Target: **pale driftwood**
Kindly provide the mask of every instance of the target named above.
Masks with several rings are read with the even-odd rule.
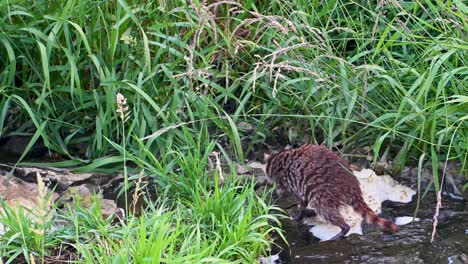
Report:
[[[36,182],[36,173],[40,174],[44,182],[55,188],[56,191],[61,192],[68,188],[70,186],[76,186],[84,183],[88,183],[99,186],[104,189],[115,181],[124,178],[121,174],[90,173],[75,173],[70,170],[62,168],[50,167],[28,166],[15,166],[11,164],[0,163],[0,174],[9,177],[9,178],[13,176],[24,181],[34,183]]]

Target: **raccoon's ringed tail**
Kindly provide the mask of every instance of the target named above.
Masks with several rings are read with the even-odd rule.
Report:
[[[392,232],[392,233],[396,233],[398,231],[398,227],[392,222],[381,217],[372,212],[372,216],[370,212],[366,215],[366,219],[367,223],[372,224],[381,228],[386,229]]]
[[[361,205],[358,211],[360,211],[362,216],[364,217],[367,223],[390,231],[390,232],[394,233],[398,232],[398,228],[394,223],[379,216],[371,209],[366,205],[368,204],[361,204]]]

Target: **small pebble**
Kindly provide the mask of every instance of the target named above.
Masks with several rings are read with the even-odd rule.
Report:
[[[403,217],[398,217],[396,218],[394,223],[399,226],[405,225],[410,223],[413,222],[413,217],[409,216],[401,216]],[[417,222],[421,220],[418,218],[414,218],[414,222]]]

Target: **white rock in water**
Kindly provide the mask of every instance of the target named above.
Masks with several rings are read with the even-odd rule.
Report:
[[[266,174],[266,164],[261,164],[263,163],[253,161],[248,163],[244,166],[240,164],[234,164],[234,166],[236,170],[237,173],[241,174],[245,174],[251,172],[255,169],[258,169],[262,171]]]
[[[396,225],[400,226],[408,224],[412,222],[413,222],[413,217],[409,216],[400,216],[402,217],[397,217],[394,222]],[[420,218],[414,218],[414,222],[419,222],[420,220]]]
[[[325,241],[330,239],[339,233],[342,230],[337,226],[329,224],[326,224],[324,220],[318,217],[313,218],[309,218],[304,220],[304,224],[305,223],[309,225],[314,225],[309,231],[316,237],[320,239],[321,241]],[[350,224],[350,229],[346,236],[353,234],[358,234],[362,235],[362,230],[361,223],[363,218],[359,214],[355,213],[351,206],[347,206],[340,209],[341,214],[345,219],[346,223]]]
[[[268,257],[260,257],[259,262],[261,264],[274,264],[279,262],[277,262],[279,259],[279,254],[274,254],[276,255],[272,255]]]
[[[377,176],[375,172],[369,169],[364,169],[360,171],[353,171],[354,175],[358,178],[365,202],[367,203],[372,210],[378,214],[381,212],[381,203],[386,200],[398,202],[407,203],[411,201],[413,196],[416,192],[410,188],[400,184],[388,175]],[[333,237],[341,231],[339,227],[326,223],[321,219],[316,217],[303,221],[307,224],[316,225],[309,230],[315,236],[323,241],[328,240]],[[363,219],[361,215],[357,213],[350,207],[343,207],[340,211],[346,221],[350,226],[350,231],[345,235],[347,236],[354,233],[362,235],[362,229],[361,224]]]
[[[416,191],[408,187],[401,185],[391,177],[388,175],[377,176],[375,172],[369,169],[364,169],[360,171],[353,171],[354,175],[359,179],[362,191],[364,195],[368,195],[381,203],[386,200],[405,203],[411,202],[412,198]],[[379,203],[378,207],[380,212],[381,205]]]

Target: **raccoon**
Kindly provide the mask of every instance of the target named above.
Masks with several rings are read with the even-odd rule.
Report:
[[[296,198],[300,201],[299,208],[299,213],[292,219],[299,220],[303,211],[313,208],[318,216],[320,216],[326,221],[341,228],[341,232],[332,238],[333,241],[346,235],[350,228],[340,213],[340,207],[350,205],[354,210],[362,215],[367,223],[383,228],[393,233],[397,232],[398,228],[394,223],[378,216],[363,200],[359,182],[357,178],[353,175],[349,165],[336,154],[324,146],[314,145],[304,145],[295,149],[287,149],[272,155],[266,158],[267,162],[266,170],[268,183],[277,185],[277,193],[281,196],[292,196]]]

